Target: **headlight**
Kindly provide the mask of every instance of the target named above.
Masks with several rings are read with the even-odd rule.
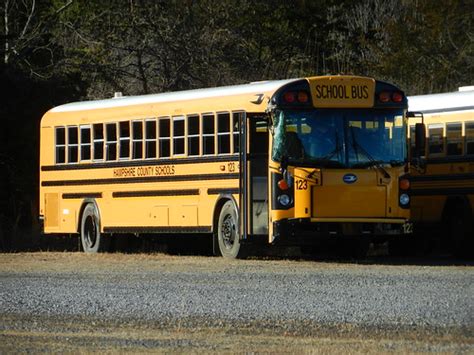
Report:
[[[291,200],[289,196],[285,194],[278,196],[278,200],[280,204],[284,206],[288,206],[290,204]]]
[[[401,205],[408,205],[410,201],[410,199],[409,195],[404,193],[400,195],[399,201]]]

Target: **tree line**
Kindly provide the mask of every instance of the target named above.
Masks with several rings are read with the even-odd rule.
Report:
[[[2,96],[0,107],[1,126],[0,135],[0,219],[7,220],[11,229],[33,224],[38,188],[38,128],[41,115],[54,106],[73,101],[111,97],[117,90],[126,95],[134,95],[236,84],[254,81],[331,74],[350,74],[370,76],[397,84],[409,95],[451,91],[460,86],[473,84],[474,63],[473,0],[365,0],[356,2],[347,0],[266,0],[108,0],[4,0],[0,7],[0,81]]]

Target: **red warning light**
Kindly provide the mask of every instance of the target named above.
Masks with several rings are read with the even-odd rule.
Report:
[[[390,93],[388,92],[381,92],[379,95],[379,101],[383,103],[386,103],[390,101],[391,97]]]
[[[395,92],[392,94],[392,98],[393,102],[397,103],[401,103],[403,100],[403,95],[399,92]]]
[[[286,103],[294,103],[296,99],[296,95],[295,92],[286,92],[285,94],[284,92],[283,98]]]

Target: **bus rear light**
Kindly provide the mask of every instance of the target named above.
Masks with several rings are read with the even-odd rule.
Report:
[[[289,186],[285,179],[283,179],[278,181],[278,186],[280,189],[281,190],[288,190],[289,188]]]
[[[378,97],[380,102],[385,103],[389,102],[391,98],[391,96],[389,92],[384,92],[386,91],[379,93],[379,97]]]
[[[399,182],[399,188],[402,190],[408,190],[410,187],[410,181],[407,179],[401,179]]]
[[[297,97],[298,102],[303,103],[307,103],[309,100],[309,96],[307,92],[305,91],[299,91]]]
[[[296,99],[296,93],[294,92],[286,92],[283,96],[284,101],[287,103],[294,103]]]
[[[394,92],[392,95],[392,101],[396,103],[401,103],[403,100],[403,95],[399,92]]]

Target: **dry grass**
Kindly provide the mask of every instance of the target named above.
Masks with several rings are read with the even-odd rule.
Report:
[[[206,352],[231,353],[321,353],[374,354],[398,352],[399,353],[428,352],[451,353],[470,353],[474,344],[472,338],[446,333],[433,333],[414,331],[405,333],[395,332],[370,332],[349,326],[342,326],[335,328],[322,328],[318,331],[313,331],[311,335],[302,335],[286,332],[279,333],[271,330],[252,327],[241,328],[225,325],[221,327],[203,328],[196,327],[188,328],[148,324],[114,324],[96,320],[86,319],[63,320],[41,319],[21,320],[11,316],[2,318],[8,329],[0,331],[0,353],[29,352],[79,353],[102,352],[106,353],[127,352],[199,353]],[[21,324],[21,329],[14,324]]]

